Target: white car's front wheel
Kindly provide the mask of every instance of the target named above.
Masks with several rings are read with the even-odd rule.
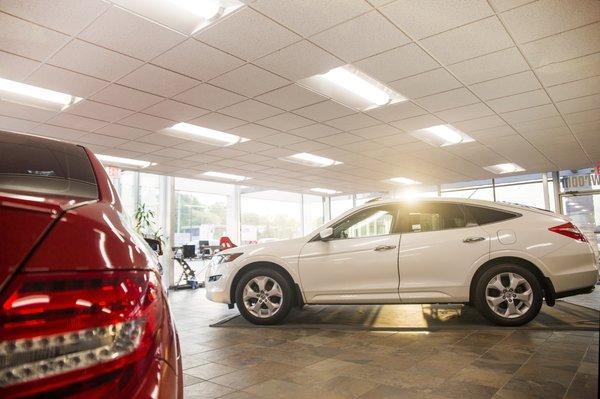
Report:
[[[539,313],[543,300],[543,290],[536,276],[523,266],[514,264],[500,264],[492,267],[483,273],[478,279],[475,292],[475,304],[480,313],[489,320],[496,324],[504,326],[518,326],[528,323]]]
[[[235,297],[237,306],[242,316],[247,320],[255,324],[269,325],[278,323],[285,318],[291,309],[293,298],[292,293],[292,289],[288,280],[278,272],[269,268],[261,268],[247,271],[240,279],[236,288]]]

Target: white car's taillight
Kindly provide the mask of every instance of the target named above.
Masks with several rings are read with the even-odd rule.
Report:
[[[34,394],[55,389],[123,368],[148,356],[156,345],[154,334],[162,314],[162,297],[156,275],[150,271],[50,273],[27,273],[16,276],[1,298],[2,307],[0,311],[0,390],[7,393]]]
[[[550,231],[572,238],[576,240],[584,242],[588,242],[587,238],[585,237],[577,227],[570,222],[568,222],[563,224],[549,228],[549,232]]]

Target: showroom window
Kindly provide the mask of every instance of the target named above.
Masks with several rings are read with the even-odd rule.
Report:
[[[273,190],[266,190],[249,193],[242,193],[240,200],[241,228],[241,240],[242,244],[273,241],[283,239],[288,239],[302,236],[302,194]]]
[[[544,196],[544,191],[541,174],[533,174],[527,175],[513,176],[495,179],[495,185],[496,201],[501,201],[523,205],[544,209],[546,208]]]
[[[303,206],[303,234],[307,234],[314,230],[320,226],[324,223],[324,204],[323,197],[319,196],[305,194],[302,196]]]
[[[330,215],[332,219],[340,215],[354,207],[354,201],[352,195],[344,195],[338,196],[330,197],[330,207],[331,213]]]
[[[364,204],[368,202],[370,200],[384,196],[384,194],[377,192],[370,192],[368,193],[359,193],[355,195],[355,206],[359,206]]]
[[[342,239],[349,238],[359,238],[386,235],[391,234],[394,218],[394,216],[397,212],[396,208],[391,206],[381,206],[377,207],[371,207],[360,211],[350,215],[334,227],[333,237]]]
[[[468,226],[467,220],[459,205],[450,203],[424,203],[409,209],[407,214],[404,231],[409,232],[425,232],[465,227]]]
[[[133,220],[134,215],[138,200],[138,172],[117,170],[111,174],[111,180],[119,195],[125,213]]]

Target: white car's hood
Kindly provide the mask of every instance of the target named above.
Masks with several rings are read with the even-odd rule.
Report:
[[[274,256],[283,258],[291,256],[298,256],[302,247],[308,242],[308,237],[300,237],[300,238],[276,241],[266,243],[246,245],[228,249],[221,252],[220,254],[243,253],[242,258],[257,256]]]

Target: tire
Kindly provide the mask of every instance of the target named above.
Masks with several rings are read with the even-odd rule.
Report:
[[[524,267],[516,264],[507,263],[495,265],[484,272],[479,278],[476,284],[474,304],[480,313],[494,324],[511,327],[524,325],[534,319],[540,311],[543,300],[543,289],[536,276]]]
[[[291,309],[294,297],[292,287],[288,279],[278,271],[268,268],[257,268],[244,273],[240,279],[236,287],[235,296],[237,307],[243,317],[251,323],[259,325],[271,325],[279,323],[288,315]]]

